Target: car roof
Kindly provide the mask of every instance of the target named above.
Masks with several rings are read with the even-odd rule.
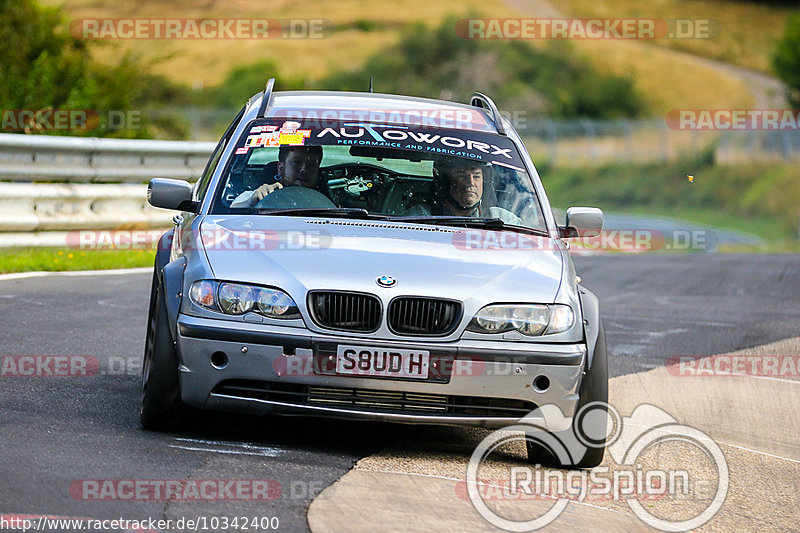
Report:
[[[465,104],[433,99],[387,94],[338,91],[283,91],[272,93],[265,114],[265,118],[288,118],[298,120],[319,120],[394,124],[408,126],[439,127],[451,129],[497,133],[497,128],[494,122],[484,109]]]

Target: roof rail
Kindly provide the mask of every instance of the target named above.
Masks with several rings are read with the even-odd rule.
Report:
[[[275,82],[275,78],[268,79],[257,116],[258,117],[264,117],[266,113],[267,107],[272,94],[273,88]]]
[[[488,96],[479,92],[474,92],[471,97],[470,105],[473,106],[490,110],[492,115],[492,118],[495,123],[498,134],[502,135],[506,135],[505,129],[502,122],[502,117],[499,112],[498,109],[492,99]]]

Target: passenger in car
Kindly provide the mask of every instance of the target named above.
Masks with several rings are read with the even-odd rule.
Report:
[[[231,208],[253,207],[263,198],[278,189],[290,186],[302,186],[319,190],[319,170],[323,155],[322,146],[296,146],[282,145],[279,150],[279,158],[277,170],[279,181],[274,183],[266,183],[252,191],[246,191],[238,195],[231,204]]]
[[[509,224],[521,224],[522,220],[511,212],[496,205],[496,198],[492,179],[492,166],[487,163],[449,158],[438,161],[434,164],[433,197],[431,204],[417,204],[403,214],[410,216],[457,216],[487,218],[498,218]]]

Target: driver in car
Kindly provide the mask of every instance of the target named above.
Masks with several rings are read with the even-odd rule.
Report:
[[[272,183],[266,183],[252,191],[245,191],[235,198],[231,205],[231,208],[252,207],[269,194],[284,187],[295,186],[302,186],[319,190],[319,170],[323,154],[321,146],[294,146],[284,145],[279,147],[279,158],[277,169],[279,181]]]
[[[492,181],[492,169],[490,164],[460,159],[444,159],[434,163],[433,204],[417,204],[403,214],[410,216],[456,216],[486,218],[498,218],[507,223],[518,225],[523,221],[511,212],[498,206]]]

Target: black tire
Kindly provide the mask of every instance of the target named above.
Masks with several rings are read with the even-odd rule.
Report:
[[[575,414],[591,412],[592,420],[585,420],[581,417],[573,417],[572,429],[561,432],[553,432],[561,443],[573,443],[573,446],[565,446],[566,449],[579,449],[581,457],[574,457],[568,462],[561,461],[549,450],[528,439],[526,445],[529,462],[568,468],[592,468],[601,464],[605,453],[608,392],[608,361],[605,332],[601,322],[594,352],[592,366],[582,380],[579,392],[579,399]],[[583,410],[584,407],[595,402],[600,402],[589,410]],[[587,442],[592,443],[591,448],[582,444]],[[590,435],[584,430],[588,427]]]
[[[142,372],[142,389],[140,419],[142,427],[149,430],[166,431],[178,429],[183,425],[188,413],[188,409],[181,399],[178,376],[178,358],[171,334],[163,291],[163,286],[154,272],[145,349]]]

